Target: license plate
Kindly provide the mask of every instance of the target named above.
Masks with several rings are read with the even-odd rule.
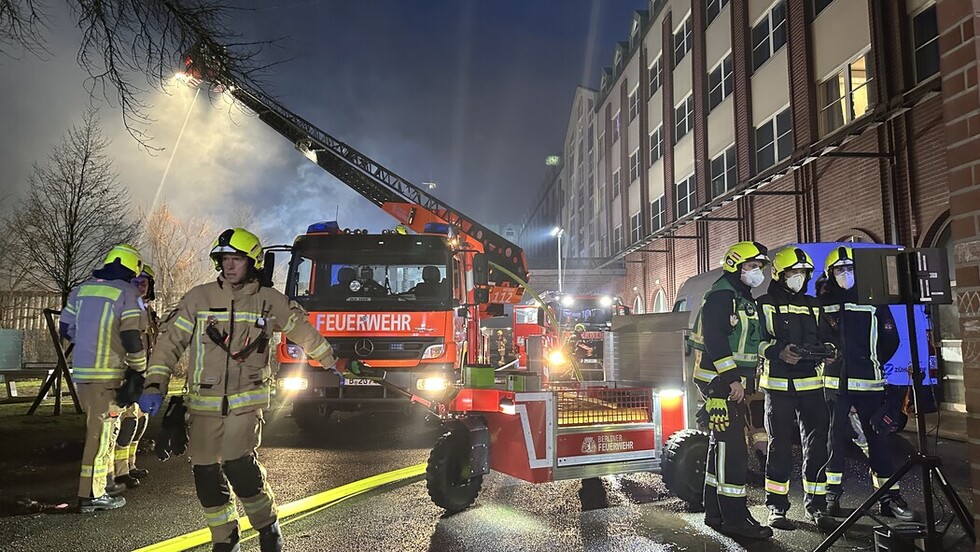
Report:
[[[591,358],[587,358],[582,360],[582,363],[591,364],[596,364],[599,362],[598,359]]]
[[[380,384],[375,381],[368,378],[350,378],[343,377],[341,380],[341,385],[348,386],[376,386]]]

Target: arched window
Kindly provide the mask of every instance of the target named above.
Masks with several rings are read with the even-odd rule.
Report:
[[[645,314],[644,302],[642,296],[636,295],[634,299],[632,310],[632,314]]]
[[[666,296],[663,289],[659,289],[656,294],[653,301],[652,313],[663,313],[668,311]]]

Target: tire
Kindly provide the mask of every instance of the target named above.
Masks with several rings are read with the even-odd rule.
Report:
[[[324,404],[320,403],[294,403],[292,411],[292,417],[297,424],[302,430],[310,432],[315,432],[323,429],[328,422],[333,411]]]
[[[469,470],[470,443],[466,429],[452,428],[441,436],[430,453],[426,471],[426,482],[429,496],[435,504],[451,514],[463,511],[473,504],[482,487],[483,475],[478,475],[464,480],[464,472]]]
[[[709,435],[705,432],[694,429],[686,429],[673,433],[665,444],[661,467],[661,474],[668,489],[679,498],[687,502],[694,507],[700,506],[703,500],[703,492]]]

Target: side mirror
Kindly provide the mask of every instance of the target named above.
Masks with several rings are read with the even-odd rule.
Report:
[[[478,288],[474,290],[474,297],[477,304],[485,304],[489,303],[490,297],[490,293],[488,288]]]
[[[472,262],[473,281],[476,286],[484,286],[488,284],[489,280],[489,265],[485,253],[477,253],[473,255]],[[483,301],[484,303],[489,301]]]
[[[273,277],[275,269],[275,253],[271,251],[265,251],[263,262],[263,267],[260,273],[260,282],[263,287],[273,287]]]
[[[537,325],[543,327],[546,325],[546,317],[544,309],[539,307],[537,310]]]
[[[469,314],[468,308],[464,307],[458,307],[456,310],[456,315],[462,318],[468,318]]]

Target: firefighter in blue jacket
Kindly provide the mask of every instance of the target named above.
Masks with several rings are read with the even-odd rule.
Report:
[[[837,247],[826,257],[827,291],[823,298],[823,313],[820,330],[825,339],[834,343],[839,352],[837,361],[827,365],[825,372],[825,385],[831,404],[831,421],[830,458],[826,469],[827,485],[827,514],[841,516],[840,502],[845,451],[852,433],[848,413],[853,408],[856,412],[867,440],[872,481],[875,488],[880,487],[895,471],[895,459],[889,445],[889,433],[873,426],[871,419],[885,404],[885,381],[882,368],[898,350],[899,336],[889,307],[858,304],[858,297],[854,286],[856,275],[852,247]],[[914,515],[895,485],[880,501],[880,513],[907,521],[914,519]]]
[[[751,290],[762,284],[765,278],[762,270],[769,262],[766,248],[756,242],[738,242],[728,249],[722,262],[724,273],[705,295],[690,340],[695,352],[694,379],[703,395],[711,433],[707,459],[704,493],[705,524],[731,536],[764,540],[772,536],[772,529],[761,525],[751,516],[746,503],[747,448],[744,397],[754,389],[760,339],[758,312]]]

